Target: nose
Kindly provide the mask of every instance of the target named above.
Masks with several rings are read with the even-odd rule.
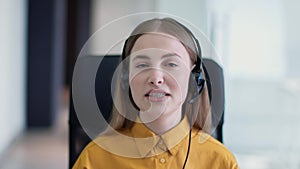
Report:
[[[156,86],[162,85],[164,82],[164,73],[160,70],[154,69],[149,72],[148,83],[149,83]]]

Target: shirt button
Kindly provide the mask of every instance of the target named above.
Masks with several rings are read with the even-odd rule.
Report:
[[[163,143],[163,141],[161,139],[159,142],[159,145],[162,145]]]
[[[165,158],[160,158],[160,162],[163,163],[165,163],[166,162]]]

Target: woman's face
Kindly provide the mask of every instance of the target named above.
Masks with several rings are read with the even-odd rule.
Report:
[[[147,118],[149,122],[154,120],[162,116],[168,116],[171,114],[176,112],[181,114],[181,107],[187,95],[190,73],[193,67],[189,54],[183,45],[176,39],[172,36],[160,33],[149,33],[143,35],[137,39],[132,49],[130,57],[129,78],[129,82],[132,95],[134,101],[140,110],[140,116],[143,116]]]

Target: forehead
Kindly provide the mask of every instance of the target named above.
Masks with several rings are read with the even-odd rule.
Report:
[[[148,51],[144,49],[146,49],[166,51],[170,53],[175,53],[180,56],[181,56],[183,60],[187,60],[189,61],[191,60],[189,55],[186,49],[182,43],[179,40],[172,36],[167,34],[161,33],[146,33],[137,39],[131,51],[131,53],[134,53],[140,51]]]

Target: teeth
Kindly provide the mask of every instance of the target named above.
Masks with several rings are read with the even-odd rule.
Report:
[[[157,98],[165,96],[167,94],[163,93],[150,93],[149,96],[152,97],[159,97]]]

